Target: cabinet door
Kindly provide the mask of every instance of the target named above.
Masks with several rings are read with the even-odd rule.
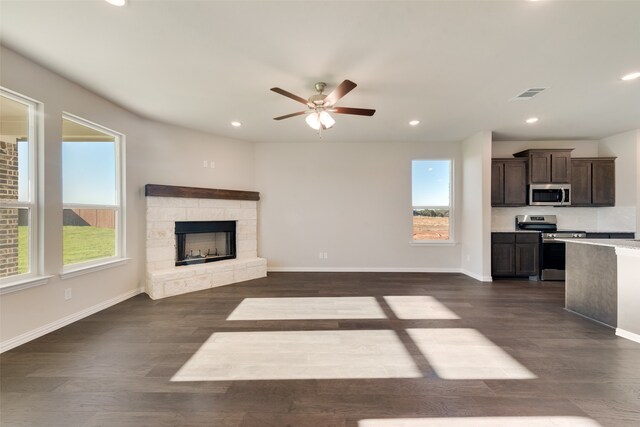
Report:
[[[492,243],[492,276],[499,277],[510,277],[514,276],[515,272],[514,268],[515,264],[515,247],[513,243]]]
[[[610,159],[604,160],[594,160],[592,171],[593,175],[592,180],[592,204],[599,206],[615,206],[615,165],[614,160]]]
[[[571,180],[571,155],[570,151],[566,152],[553,152],[551,155],[551,183],[569,183]]]
[[[526,194],[527,175],[526,160],[520,161],[509,161],[504,163],[504,204],[508,206],[525,206],[527,193]]]
[[[538,275],[539,270],[538,266],[539,260],[539,245],[536,243],[516,243],[515,248],[515,276],[533,276]]]
[[[571,189],[571,202],[572,206],[589,206],[592,202],[591,196],[592,190],[592,162],[588,160],[572,160]]]
[[[503,206],[505,201],[504,196],[504,162],[496,161],[492,161],[491,178],[491,202],[492,206]]]
[[[547,152],[534,152],[529,155],[529,160],[530,182],[533,183],[551,183],[551,154]]]

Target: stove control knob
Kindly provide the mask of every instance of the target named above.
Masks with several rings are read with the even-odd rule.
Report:
[[[576,233],[575,234],[574,232],[573,237],[576,238],[580,237],[580,234]]]

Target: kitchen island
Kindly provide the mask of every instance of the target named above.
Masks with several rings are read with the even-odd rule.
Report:
[[[616,335],[640,342],[640,241],[615,239],[566,239],[566,296],[565,305],[567,309],[616,329]]]

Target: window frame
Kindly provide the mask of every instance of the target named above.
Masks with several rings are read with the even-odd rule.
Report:
[[[66,203],[62,199],[62,210],[69,209],[115,209],[115,252],[114,256],[99,258],[72,264],[64,264],[64,246],[62,250],[63,264],[60,273],[61,278],[71,277],[88,272],[100,270],[111,265],[119,265],[128,259],[126,255],[125,184],[125,135],[121,133],[73,114],[63,111],[62,120],[67,120],[114,137],[115,181],[115,205]],[[61,137],[61,151],[64,141],[64,135]],[[64,173],[64,164],[61,164],[61,173]]]
[[[451,157],[431,157],[429,158],[415,158],[411,160],[411,199],[412,205],[410,213],[411,216],[410,221],[411,226],[410,245],[415,246],[444,245],[456,245],[454,229],[455,218],[455,203],[454,190],[455,184],[454,180],[455,160]],[[422,161],[449,161],[449,205],[437,206],[433,206],[413,205],[413,191],[414,187],[413,172],[413,168],[414,162],[419,162]],[[426,239],[413,239],[413,211],[422,209],[449,209],[449,230],[448,239],[444,240]]]
[[[43,104],[33,99],[1,86],[0,87],[0,95],[28,107],[28,127],[27,131],[29,166],[28,181],[28,201],[0,199],[0,208],[6,208],[27,209],[29,220],[28,251],[28,262],[29,270],[25,273],[0,278],[0,293],[5,293],[12,290],[17,286],[33,284],[33,286],[46,283],[46,279],[42,275],[42,258],[41,254],[42,238],[40,223],[40,190],[39,179],[40,175],[39,164],[39,153],[41,149],[42,132],[41,127]]]

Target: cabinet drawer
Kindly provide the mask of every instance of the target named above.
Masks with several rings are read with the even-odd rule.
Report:
[[[515,233],[516,241],[516,242],[521,243],[538,243],[540,237],[538,233]]]
[[[496,232],[492,233],[492,242],[495,243],[515,243],[516,239],[515,233],[507,232]]]
[[[596,232],[594,233],[586,233],[586,238],[589,239],[606,239],[610,238],[610,234],[608,233],[600,233]]]
[[[635,233],[627,232],[622,232],[618,233],[610,233],[609,237],[612,239],[634,239],[635,237]]]

